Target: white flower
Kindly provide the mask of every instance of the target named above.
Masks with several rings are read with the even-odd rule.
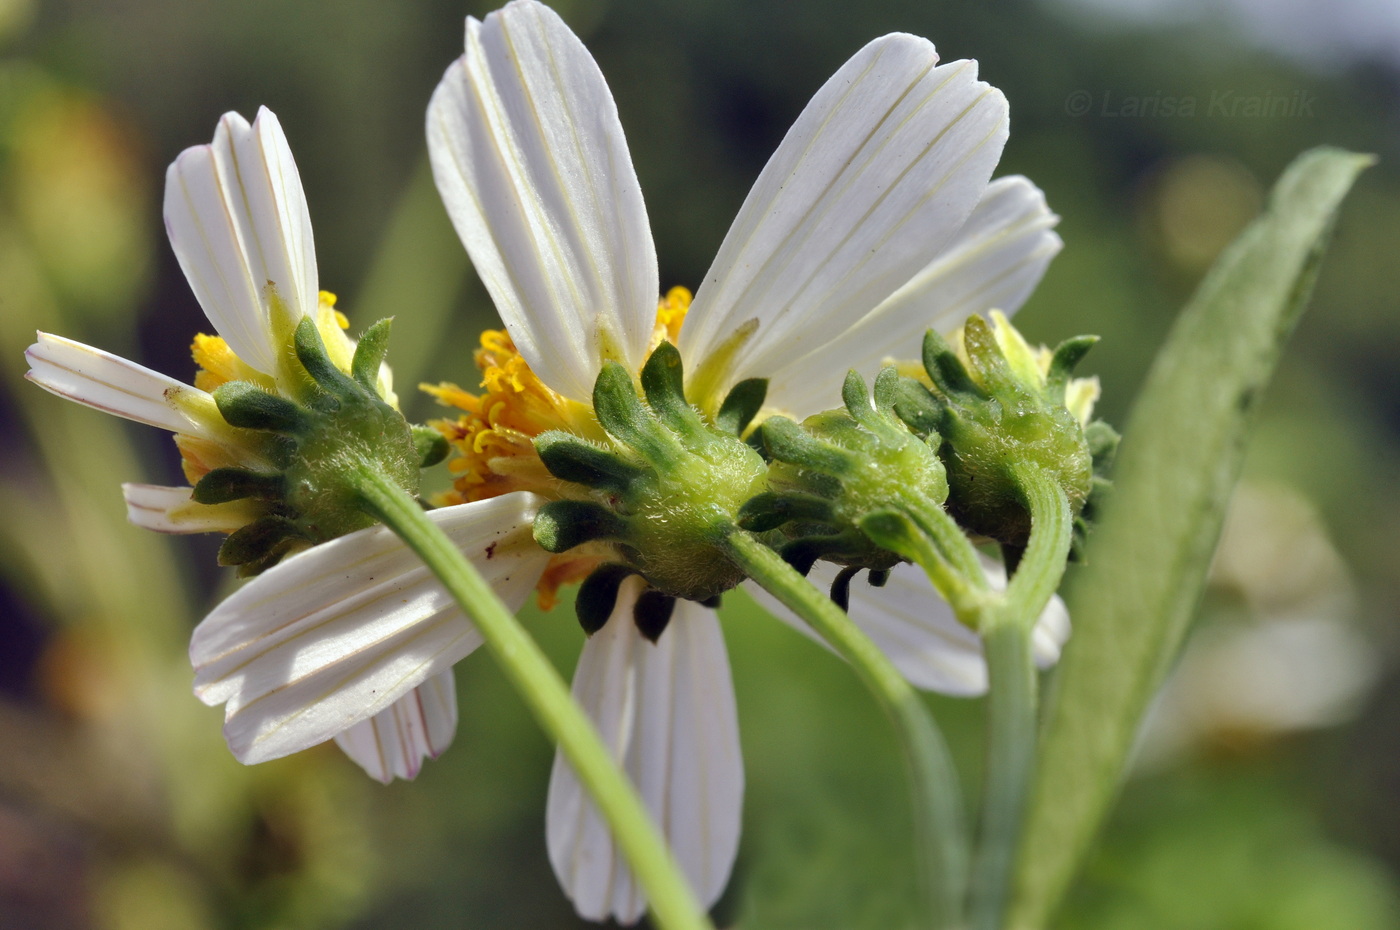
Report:
[[[433,392],[468,415],[443,427],[457,447],[457,506],[432,512],[513,606],[537,583],[546,602],[561,583],[585,577],[606,554],[585,547],[552,557],[535,546],[528,531],[537,505],[560,490],[534,453],[531,437],[555,428],[605,440],[589,404],[595,378],[607,358],[637,370],[660,337],[677,341],[690,373],[689,396],[711,413],[732,384],[749,377],[770,378],[769,411],[800,417],[837,404],[842,375],[853,365],[869,376],[890,356],[914,352],[926,327],[951,328],[972,312],[1019,307],[1061,244],[1041,193],[1022,177],[987,183],[1007,134],[1006,101],[965,60],[940,66],[929,42],[909,35],[889,35],[864,47],[818,91],[756,183],[694,300],[678,288],[661,300],[656,260],[645,209],[612,97],[591,55],[552,11],[522,0],[480,21],[467,20],[466,54],[449,68],[428,109],[428,136],[435,177],[454,223],[504,319],[508,333],[487,333],[477,356],[487,390],[479,397],[447,384]],[[358,532],[295,556],[248,584],[203,621],[192,648],[202,698],[228,702],[229,743],[244,762],[276,757],[336,736],[359,761],[384,756],[366,722],[446,670],[480,641],[406,549],[381,528]],[[744,782],[728,660],[714,611],[683,600],[654,644],[630,620],[642,584],[625,582],[613,616],[584,646],[572,688],[641,792],[705,905],[715,902],[728,880],[738,842]],[[951,624],[926,582],[897,572],[888,589],[852,588],[852,611],[918,685],[969,694],[983,687],[977,640]],[[598,814],[561,756],[551,779],[547,821],[550,858],[564,888],[583,917],[635,922],[646,904]],[[1064,638],[1063,616],[1051,611],[1042,638],[1054,648]],[[413,733],[444,732],[450,720],[423,714]]]
[[[507,412],[516,397],[523,412],[553,402],[556,421],[542,426],[589,432],[577,424],[603,360],[614,359],[637,371],[660,335],[673,337],[687,362],[689,398],[711,413],[731,386],[747,377],[769,378],[768,408],[800,418],[836,404],[842,375],[852,366],[870,377],[889,356],[912,351],[927,327],[951,328],[972,312],[1019,307],[1060,245],[1041,193],[1022,177],[987,183],[1007,134],[1006,103],[998,91],[977,80],[974,61],[940,64],[930,42],[894,34],[867,44],[817,92],[758,179],[695,296],[676,339],[672,294],[657,315],[658,271],[645,208],[610,92],[588,51],[551,10],[530,0],[518,0],[482,22],[467,20],[466,54],[448,70],[429,107],[428,134],[435,177],[454,224],[503,318],[514,349],[539,383],[523,390],[491,385],[514,362],[487,344],[487,397],[468,406],[475,418],[461,437],[472,479],[466,497],[517,489],[548,478],[519,460],[530,456]],[[625,590],[612,619],[585,643],[573,689],[645,796],[705,905],[724,889],[737,847],[743,776],[728,664],[713,612],[683,600],[655,645],[630,620],[635,587]],[[854,589],[852,612],[918,685],[969,694],[986,688],[978,641],[945,611],[930,610],[932,588],[912,571],[896,573],[887,590]],[[559,755],[551,781],[548,818],[550,861],[581,916],[631,923],[646,903],[567,763]],[[1041,657],[1052,662],[1066,631],[1062,607],[1054,604],[1038,638]]]
[[[164,213],[171,244],[199,302],[221,337],[198,336],[193,351],[201,369],[193,387],[104,351],[44,332],[28,350],[29,380],[54,393],[90,407],[176,433],[187,478],[193,483],[216,466],[269,469],[261,444],[226,424],[209,392],[227,380],[247,380],[274,392],[286,387],[278,350],[303,316],[315,320],[331,359],[347,371],[354,349],[331,295],[319,292],[313,241],[305,194],[285,136],[275,116],[264,107],[251,125],[235,112],[223,116],[211,144],[187,148],[168,169]],[[377,778],[413,777],[424,755],[437,755],[450,742],[455,725],[455,696],[449,672],[384,702],[367,701],[340,741],[347,752]],[[163,533],[235,532],[263,515],[267,505],[250,499],[212,505],[192,501],[191,488],[130,484],[122,485],[132,523]],[[247,677],[237,700],[230,701],[230,716],[255,696]],[[209,663],[203,643],[209,637],[197,635],[192,651],[197,665]],[[444,513],[435,517],[451,528],[469,515]],[[323,559],[348,547],[317,548],[314,558]],[[230,719],[230,743],[243,738],[235,719]],[[381,393],[393,403],[385,369],[381,374]],[[298,693],[281,679],[283,694]],[[342,725],[322,738],[342,732]]]

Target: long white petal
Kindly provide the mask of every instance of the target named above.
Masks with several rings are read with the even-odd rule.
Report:
[[[1043,193],[1027,179],[1017,176],[994,180],[948,248],[842,337],[779,369],[772,377],[766,404],[798,419],[837,405],[842,377],[852,368],[871,380],[888,357],[918,359],[924,332],[930,327],[943,333],[962,324],[969,315],[999,309],[1011,315],[1024,303],[1063,244],[1053,229],[1060,218],[1048,209]]]
[[[214,410],[213,399],[204,392],[126,359],[66,338],[39,332],[35,343],[25,351],[30,367],[25,378],[52,393],[103,412],[172,431],[201,436],[209,435],[203,424],[182,412],[182,407],[203,406]]]
[[[276,349],[271,339],[269,284],[295,317],[314,312],[317,306],[317,268],[308,209],[297,169],[279,122],[269,110],[261,107],[252,126],[236,112],[222,116],[212,143],[185,149],[168,168],[164,204],[165,221],[171,244],[194,293],[213,326],[242,360],[264,373],[276,373]]]
[[[388,785],[395,777],[411,780],[418,774],[424,758],[436,758],[451,744],[457,725],[457,703],[453,671],[449,669],[428,679],[376,716],[356,724],[335,737],[336,742],[346,754],[376,780]]]
[[[192,501],[192,487],[169,487],[144,484],[124,483],[122,488],[127,508],[128,520],[135,525],[148,530],[170,534],[192,534],[214,532],[231,533],[243,527],[261,515],[255,503],[239,501],[210,505]]]
[[[517,0],[481,22],[467,19],[466,54],[448,69],[428,106],[427,133],[435,179],[448,211],[517,348],[539,377],[553,389],[576,399],[589,399],[602,358],[615,358],[634,370],[641,365],[654,324],[659,290],[657,262],[643,200],[612,96],[598,67],[581,42],[552,10],[530,0]]]
[[[196,671],[195,693],[208,704],[226,703],[225,737],[236,757],[248,764],[278,757],[315,745],[385,710],[407,692],[467,655],[480,643],[480,635],[422,563],[385,527],[373,527],[325,543],[292,557],[253,580],[219,605],[194,631],[190,653]],[[429,512],[429,516],[477,566],[506,603],[514,608],[524,602],[549,558],[533,541],[529,527],[539,500],[526,492]]]
[[[894,33],[871,42],[844,65],[813,97],[757,180],[696,295],[679,341],[693,372],[745,324],[758,328],[737,351],[719,389],[743,377],[771,375],[782,365],[836,339],[927,264],[963,224],[982,195],[1006,139],[1007,103],[999,91],[976,79],[976,62],[958,61],[936,67],[937,55],[928,40]]]
[[[867,633],[911,683],[920,688],[956,696],[975,696],[987,691],[987,676],[980,638],[957,621],[949,607],[934,590],[922,570],[910,564],[897,565],[886,584],[878,589],[869,585],[865,572],[850,584],[849,616]],[[1053,665],[1069,632],[1069,616],[1060,598],[1055,596],[1042,614],[1033,633],[1032,646],[1037,664],[1043,668]],[[822,643],[821,639],[803,622],[751,581],[745,585],[750,594],[775,616]],[[808,576],[814,584],[826,591],[840,569],[830,563],[818,563]],[[985,558],[982,563],[993,585],[1005,586],[1005,574],[998,562]]]
[[[640,635],[630,613],[640,586],[634,579],[625,584],[612,618],[585,645],[573,678],[573,691],[637,787],[704,907],[713,904],[725,887],[736,855],[742,809],[743,773],[733,691],[726,651],[715,613],[691,602],[679,601],[669,624],[655,645]],[[558,879],[580,915],[599,922],[611,916],[625,925],[640,919],[647,902],[606,827],[562,754],[556,754],[547,803],[548,854]]]

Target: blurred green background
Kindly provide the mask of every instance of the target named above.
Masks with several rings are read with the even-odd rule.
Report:
[[[163,238],[159,204],[164,168],[184,146],[208,141],[220,112],[271,106],[287,129],[311,204],[323,287],[337,292],[355,327],[397,315],[391,360],[410,416],[432,414],[411,386],[426,377],[475,383],[470,351],[493,312],[450,229],[427,176],[421,122],[431,89],[460,48],[463,15],[489,5],[361,0],[0,0],[0,880],[0,928],[420,928],[577,926],[544,858],[543,809],[551,749],[484,654],[458,667],[462,725],[452,749],[412,783],[380,788],[329,746],[250,769],[233,761],[218,734],[222,715],[190,695],[187,634],[229,581],[213,568],[214,539],[162,539],[125,524],[119,481],[178,482],[177,456],[166,437],[75,407],[22,383],[22,353],[37,327],[85,340],[186,379],[191,335],[207,327]],[[1105,416],[1119,424],[1174,312],[1295,153],[1323,141],[1381,155],[1348,202],[1314,300],[1267,401],[1197,632],[1154,715],[1121,805],[1060,918],[1062,928],[1316,930],[1400,927],[1400,680],[1395,661],[1400,593],[1400,313],[1400,14],[1383,0],[1322,4],[1229,0],[918,2],[575,0],[557,6],[594,51],[618,101],[658,242],[663,285],[698,283],[751,181],[814,89],[866,40],[895,29],[932,37],[945,59],[971,57],[1012,102],[1012,135],[999,173],[1025,173],[1045,189],[1067,246],[1018,321],[1037,340],[1095,331],[1105,338],[1084,366],[1103,377]],[[900,762],[890,730],[845,667],[809,642],[731,596],[725,610],[748,772],[744,838],[735,878],[717,913],[723,924],[767,928],[910,926],[909,830]],[[934,699],[972,788],[980,761],[980,702]],[[566,672],[583,641],[568,605],[526,621]]]

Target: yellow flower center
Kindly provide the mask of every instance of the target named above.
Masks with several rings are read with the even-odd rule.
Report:
[[[194,378],[194,386],[208,393],[227,383],[235,381],[249,382],[273,393],[277,393],[277,382],[272,376],[254,369],[235,354],[224,339],[218,336],[197,334],[191,347],[192,356],[198,368]],[[178,433],[174,439],[182,457],[182,468],[187,479],[192,485],[210,471],[220,467],[258,468],[261,463],[253,460],[235,445]],[[328,355],[335,365],[349,374],[356,343],[346,333],[350,322],[335,306],[337,298],[332,292],[320,291],[315,321]],[[397,408],[397,401],[386,378],[381,378],[380,390],[387,402]]]
[[[482,500],[517,491],[530,491],[552,500],[572,496],[568,485],[551,475],[534,451],[533,438],[551,430],[563,431],[600,443],[608,440],[590,405],[562,396],[544,384],[520,355],[506,331],[487,330],[473,358],[482,375],[483,392],[477,395],[448,382],[419,385],[443,405],[465,411],[454,420],[439,420],[432,423],[454,447],[449,469],[455,476],[453,489],[438,497],[437,503],[444,506]],[[589,544],[553,557],[537,588],[541,608],[548,610],[557,602],[557,591],[562,585],[584,579],[609,553],[607,545]],[[659,301],[651,348],[665,341],[675,342],[691,302],[691,293],[683,287],[674,287]]]

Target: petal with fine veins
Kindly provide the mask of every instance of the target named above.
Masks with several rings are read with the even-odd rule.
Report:
[[[867,572],[851,581],[849,614],[908,680],[918,688],[956,696],[976,696],[987,691],[986,667],[979,637],[957,621],[947,603],[940,598],[921,569],[905,562],[894,568],[884,587],[870,587]],[[1043,668],[1054,664],[1069,633],[1069,616],[1057,594],[1043,612],[1032,635],[1032,648],[1036,663]],[[747,581],[745,588],[770,613],[817,641],[823,642],[809,626],[755,584]],[[827,591],[840,568],[829,563],[817,563],[808,576],[814,585]],[[983,566],[992,585],[1004,588],[1006,575],[1000,564],[984,557]]]
[[[690,601],[678,601],[670,622],[655,644],[640,636],[631,614],[641,584],[629,579],[607,624],[586,642],[574,675],[572,691],[597,725],[604,741],[637,787],[704,907],[716,901],[727,883],[737,849],[742,808],[743,774],[733,690],[722,633],[714,612]],[[640,919],[647,902],[611,835],[562,753],[556,754],[547,803],[547,837],[550,860],[560,882],[581,916],[598,922],[611,916],[624,925]]]
[[[199,303],[216,330],[243,361],[266,374],[276,373],[276,352],[271,332],[268,288],[270,284],[295,319],[317,309],[317,268],[308,209],[297,169],[279,122],[270,111],[262,107],[252,125],[233,111],[222,116],[212,143],[185,149],[167,170],[164,210],[165,220],[172,247]]]
[[[373,527],[330,541],[292,557],[251,581],[224,601],[196,628],[191,645],[196,694],[209,705],[227,702],[225,736],[235,756],[245,763],[267,761],[315,745],[383,711],[409,691],[470,653],[482,641],[478,632],[419,559],[386,527]],[[427,514],[475,564],[512,610],[524,602],[550,557],[534,543],[529,529],[539,499],[523,492],[439,510]]]
[[[457,703],[453,673],[450,669],[431,677],[376,716],[356,724],[334,737],[338,746],[373,778],[386,785],[396,777],[411,781],[420,772],[423,758],[436,758],[451,744],[457,725]]]
[[[482,21],[467,20],[466,54],[448,69],[429,104],[427,130],[434,176],[445,205],[518,350],[540,378],[554,390],[578,400],[589,400],[602,358],[614,358],[636,371],[641,365],[654,326],[659,288],[657,263],[644,204],[612,96],[591,55],[557,15],[539,3],[518,0]]]
[[[981,197],[1007,136],[1007,104],[1001,92],[976,79],[976,61],[958,61],[935,67],[938,57],[928,40],[894,33],[871,42],[842,67],[813,97],[757,180],[696,295],[679,342],[696,380],[715,393],[743,377],[770,377],[783,363],[835,340],[928,263],[959,230]],[[758,327],[719,372],[706,372],[706,361],[745,325]]]
[[[199,420],[185,415],[177,401],[182,399],[215,412],[212,396],[124,358],[63,337],[40,332],[35,343],[25,351],[31,368],[26,374],[27,379],[54,394],[109,414],[176,432],[208,437],[208,431]]]
[[[887,358],[918,359],[926,329],[946,332],[962,324],[968,316],[998,308],[1009,315],[1015,312],[1030,294],[1063,244],[1053,229],[1060,218],[1048,209],[1043,193],[1024,177],[1007,177],[991,183],[966,223],[946,250],[839,339],[773,373],[766,405],[799,419],[836,405],[842,377],[851,368],[872,380]]]

